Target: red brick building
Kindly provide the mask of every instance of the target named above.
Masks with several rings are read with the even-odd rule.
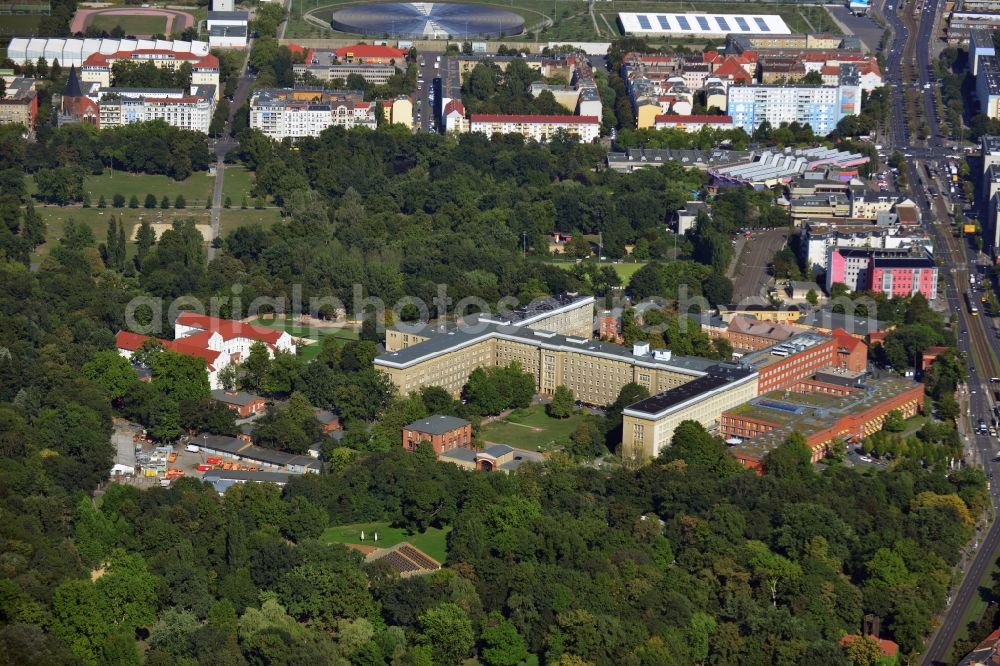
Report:
[[[836,342],[836,367],[856,372],[866,371],[867,367],[868,348],[863,341],[849,334],[842,327],[834,330],[831,334]]]
[[[412,423],[404,427],[402,431],[402,447],[408,451],[415,451],[421,442],[427,441],[431,443],[436,456],[440,457],[443,452],[458,448],[472,449],[472,426],[469,421],[452,416],[436,415]]]
[[[837,341],[833,338],[812,333],[804,333],[785,342],[759,351],[743,357],[742,361],[757,369],[759,376],[759,394],[794,387],[799,381],[811,376],[820,369],[837,365]]]
[[[623,344],[621,321],[613,315],[606,314],[598,319],[598,335],[599,339],[606,340],[619,344]]]
[[[212,399],[223,404],[230,409],[238,414],[240,418],[247,418],[256,414],[263,413],[266,408],[266,402],[264,398],[241,391],[227,391],[223,389],[218,389],[211,392]]]

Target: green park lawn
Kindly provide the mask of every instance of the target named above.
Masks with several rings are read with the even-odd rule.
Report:
[[[223,182],[223,202],[226,196],[230,197],[233,207],[239,207],[245,197],[248,206],[253,206],[254,200],[250,193],[254,180],[254,173],[248,170],[239,165],[227,165],[225,171]]]
[[[251,206],[246,209],[240,209],[237,205],[229,209],[222,209],[220,216],[220,236],[224,238],[229,232],[241,226],[258,225],[268,227],[281,221],[280,210],[276,208],[255,209]]]
[[[569,442],[570,435],[577,428],[585,415],[575,414],[565,419],[554,419],[545,414],[545,405],[535,405],[525,410],[515,410],[506,419],[486,425],[479,430],[479,438],[485,442],[506,444],[518,448],[539,451],[547,451]]]
[[[613,263],[603,261],[601,265],[609,265],[613,267],[621,280],[623,284],[627,284],[631,277],[639,270],[645,266],[647,262]],[[552,264],[567,271],[572,269],[577,264],[572,260],[551,261]]]
[[[95,29],[110,32],[116,27],[120,27],[127,35],[145,36],[165,33],[167,20],[164,16],[148,16],[138,15],[134,16],[120,15],[105,15],[99,14],[94,16],[90,24]]]
[[[424,533],[411,533],[404,529],[392,527],[386,521],[354,524],[327,528],[320,538],[325,543],[357,544],[371,546],[376,544],[371,540],[376,531],[379,538],[377,545],[383,548],[388,548],[405,541],[422,551],[440,563],[445,563],[447,551],[447,535],[452,530],[450,526],[443,529],[429,528]],[[362,542],[359,535],[363,529],[366,539]]]
[[[214,185],[214,177],[208,176],[206,172],[197,172],[182,181],[177,181],[167,176],[161,175],[133,174],[127,172],[106,170],[102,175],[87,175],[84,182],[84,192],[89,194],[93,206],[97,206],[100,196],[104,196],[110,208],[114,194],[123,194],[127,203],[133,194],[138,198],[141,207],[147,194],[153,194],[159,203],[163,196],[167,195],[172,206],[178,194],[183,196],[188,209],[203,208],[210,200]],[[27,184],[30,195],[35,192],[34,178],[29,178]]]

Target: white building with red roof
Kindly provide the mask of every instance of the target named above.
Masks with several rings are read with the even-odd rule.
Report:
[[[469,131],[469,123],[463,103],[458,99],[447,99],[444,104],[442,112],[442,121],[445,133],[465,133]]]
[[[405,58],[406,54],[405,50],[387,46],[377,45],[356,44],[351,46],[343,47],[336,50],[336,56],[340,61],[348,63],[359,62],[379,64],[392,64],[401,63]]]
[[[689,133],[699,132],[703,127],[719,129],[734,129],[732,117],[721,115],[660,115],[655,118],[655,129],[679,129]]]
[[[527,139],[532,139],[540,143],[546,142],[560,132],[564,132],[582,142],[591,143],[599,137],[600,127],[600,119],[594,116],[550,115],[507,115],[475,114],[470,117],[470,131],[483,133],[488,135],[499,134],[520,134]]]
[[[191,85],[210,85],[215,86],[214,100],[219,100],[220,64],[218,58],[210,53],[204,55],[191,52],[160,49],[135,49],[118,51],[111,53],[95,53],[86,58],[82,63],[80,78],[85,83],[96,82],[105,88],[112,87],[112,68],[115,63],[121,61],[130,61],[140,63],[151,62],[158,67],[173,70],[188,62],[192,67]]]
[[[204,359],[210,385],[213,390],[221,387],[217,374],[228,365],[242,363],[249,354],[251,346],[258,342],[264,343],[271,358],[277,351],[294,353],[295,349],[292,337],[287,332],[190,312],[183,312],[176,318],[174,326],[174,340],[157,339],[127,331],[119,331],[116,337],[116,347],[122,356],[129,358],[149,340],[155,340],[166,350]]]

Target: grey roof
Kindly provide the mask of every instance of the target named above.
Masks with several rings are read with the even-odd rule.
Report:
[[[211,390],[211,396],[214,400],[228,404],[241,406],[245,406],[255,401],[264,400],[259,396],[242,391],[234,392],[228,392],[223,389]]]
[[[249,21],[249,13],[245,11],[210,11],[206,14],[209,21],[216,20],[238,20]]]
[[[416,421],[406,426],[408,429],[433,435],[446,433],[459,428],[463,428],[471,422],[453,416],[441,415],[435,415],[428,418]]]
[[[474,326],[459,326],[445,334],[434,336],[425,341],[398,351],[382,354],[375,359],[376,365],[395,367],[407,367],[434,356],[468,346],[494,336],[552,350],[573,351],[583,354],[615,359],[642,366],[667,369],[696,376],[704,374],[716,361],[695,357],[673,356],[667,360],[655,358],[649,354],[638,356],[633,354],[631,349],[616,344],[557,334],[552,332],[521,327],[490,324],[479,324]]]
[[[328,424],[339,420],[339,417],[332,411],[324,409],[314,409],[313,416],[323,424]]]
[[[188,438],[189,443],[208,449],[239,456],[243,458],[280,466],[301,466],[319,470],[320,465],[316,460],[307,455],[297,455],[265,448],[250,444],[243,440],[231,437],[215,435]]]
[[[209,32],[210,36],[221,37],[245,37],[248,33],[247,26],[243,25],[239,26],[229,25],[216,25],[211,28]]]
[[[842,328],[850,334],[861,335],[884,330],[888,324],[872,318],[855,317],[851,315],[839,314],[826,309],[820,309],[803,316],[794,323],[798,325],[809,326],[831,330],[837,328]]]
[[[282,484],[287,483],[294,475],[290,473],[279,472],[232,470],[212,470],[205,473],[202,478],[206,481],[211,482],[216,479],[221,480],[245,481],[260,482],[272,482]]]
[[[486,448],[481,452],[496,458],[515,451],[514,448],[505,444],[495,444]]]
[[[476,459],[477,451],[467,448],[459,447],[444,451],[440,454],[440,458],[445,459],[450,459],[462,461],[470,463],[474,463]]]
[[[633,415],[654,415],[658,418],[681,407],[700,401],[734,383],[748,381],[757,374],[755,370],[737,365],[720,363],[714,366],[708,374],[681,385],[644,399],[627,407],[626,413]]]

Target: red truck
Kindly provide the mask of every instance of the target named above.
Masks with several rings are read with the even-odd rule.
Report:
[[[199,464],[197,467],[198,471],[203,472],[209,471],[213,469],[213,466],[208,464]]]
[[[210,457],[206,458],[206,463],[210,465],[217,465],[222,464],[222,459],[215,457]]]

